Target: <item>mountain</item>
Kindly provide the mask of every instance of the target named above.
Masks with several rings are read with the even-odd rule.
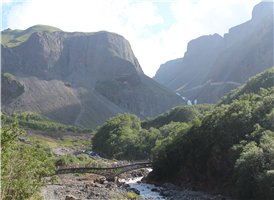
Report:
[[[153,78],[154,80],[163,85],[169,84],[168,83],[170,80],[171,82],[173,78],[175,78],[178,73],[180,73],[182,62],[183,64],[183,58],[179,58],[177,59],[168,61],[164,64],[162,64],[158,70]]]
[[[244,23],[229,29],[229,33],[225,34],[224,37],[217,34],[200,37],[189,42],[180,70],[176,69],[177,75],[167,80],[161,81],[155,78],[163,76],[160,69],[159,69],[154,78],[157,81],[171,90],[179,93],[188,99],[192,100],[197,99],[199,103],[216,103],[221,97],[226,95],[230,91],[242,85],[251,77],[273,66],[273,2],[261,2],[255,6],[252,12],[252,19]]]
[[[13,75],[15,80],[24,86],[24,93],[7,105],[2,104],[2,109],[5,113],[10,114],[16,111],[28,111],[37,112],[59,122],[94,128],[104,123],[109,117],[113,117],[120,113],[128,112],[136,115],[142,119],[149,117],[153,117],[172,108],[172,107],[185,104],[183,100],[174,93],[170,91],[145,75],[137,59],[134,55],[129,43],[125,38],[117,34],[104,31],[92,33],[71,32],[64,32],[53,27],[38,25],[23,31],[4,30],[2,35],[5,39],[5,44],[1,44],[1,61],[2,71]],[[21,33],[20,38],[20,42],[16,42],[10,47],[15,38],[19,39],[18,33]],[[2,83],[2,90],[8,88],[4,88]]]

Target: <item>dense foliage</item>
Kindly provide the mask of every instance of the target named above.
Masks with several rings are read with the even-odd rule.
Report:
[[[215,105],[213,104],[203,104],[201,105],[183,106],[179,106],[174,108],[170,111],[166,111],[165,113],[161,114],[154,118],[149,118],[149,117],[145,120],[141,122],[141,127],[147,129],[151,127],[158,128],[168,124],[173,121],[174,122],[189,122],[197,116],[213,109]]]
[[[48,118],[42,115],[36,114],[38,113],[28,112],[21,112],[19,113],[14,113],[10,116],[1,113],[1,120],[6,122],[8,123],[12,123],[16,122],[21,126],[25,128],[29,128],[37,130],[54,132],[61,131],[67,131],[81,133],[90,133],[94,131],[91,129],[86,129],[78,126],[74,126],[62,124],[48,119]]]
[[[240,199],[274,199],[274,126],[274,100],[273,73],[274,67],[249,79],[245,85],[231,92],[220,100],[217,105],[198,105],[177,107],[154,118],[148,118],[142,122],[135,116],[128,114],[120,115],[110,119],[102,126],[97,129],[97,133],[93,139],[94,149],[102,152],[111,157],[123,157],[134,156],[143,151],[153,154],[153,171],[148,178],[156,180],[169,180],[179,179],[184,182],[214,191],[226,191],[226,194],[234,194]]]
[[[53,156],[50,148],[46,147],[42,144],[38,144],[34,146],[27,145],[17,142],[16,141],[16,137],[22,134],[24,130],[18,128],[16,122],[10,126],[2,123],[1,136],[1,199],[9,200],[10,199],[29,199],[32,197],[36,199],[43,199],[37,195],[45,183],[50,182],[54,183],[58,181],[58,177],[54,176],[50,179],[43,178],[46,176],[51,175],[54,171],[54,165],[49,159]]]
[[[231,104],[234,99],[238,99],[240,95],[242,95],[246,93],[253,93],[257,94],[259,92],[260,88],[264,88],[266,89],[273,86],[274,84],[274,67],[271,68],[250,78],[249,79],[245,84],[246,85],[236,88],[238,89],[233,90],[223,97],[218,101],[217,106],[219,106],[222,104]]]
[[[166,113],[159,116],[153,119],[149,117],[146,121],[140,122],[140,119],[133,115],[127,113],[125,114],[120,114],[115,117],[110,119],[104,124],[100,127],[97,128],[97,132],[92,139],[93,149],[100,152],[105,153],[108,157],[123,158],[135,158],[143,152],[151,153],[151,149],[155,146],[155,142],[169,136],[172,130],[182,126],[181,121],[188,121],[192,119],[196,116],[207,111],[212,109],[214,105],[206,104],[207,105],[185,106],[181,106],[174,108],[171,112],[167,111]],[[143,127],[142,129],[141,124]]]
[[[239,97],[239,100],[235,100],[229,105],[222,105],[214,109],[214,110],[196,118],[190,123],[175,130],[168,137],[163,140],[156,142],[156,147],[152,150],[154,157],[152,178],[156,179],[168,177],[181,169],[185,169],[194,174],[199,174],[207,177],[207,181],[213,183],[217,182],[220,186],[229,183],[235,183],[237,194],[240,199],[269,199],[273,199],[273,189],[274,181],[273,177],[274,163],[274,131],[274,127],[273,123],[274,119],[274,87],[267,89],[260,89],[259,94],[246,94]],[[215,164],[221,163],[222,167]],[[268,181],[267,184],[263,181]]]
[[[127,113],[123,114],[118,114],[117,116],[110,119],[104,124],[100,127],[97,128],[97,132],[92,139],[93,149],[104,153],[108,156],[117,158],[128,157],[134,157],[141,151],[146,150],[150,150],[151,144],[161,137],[160,132],[156,129],[142,130],[141,126],[140,119],[133,115]]]

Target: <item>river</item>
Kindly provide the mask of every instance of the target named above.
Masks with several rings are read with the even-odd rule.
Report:
[[[163,187],[156,186],[152,184],[142,183],[138,182],[144,177],[138,177],[138,178],[127,180],[119,180],[125,182],[125,184],[127,184],[132,188],[137,189],[140,193],[142,199],[149,198],[153,198],[157,200],[176,199],[186,199],[205,200],[203,199],[212,200],[236,200],[230,197],[219,195],[210,195],[205,193],[201,191],[194,191],[186,188],[184,189],[180,188],[182,189],[175,188],[174,190],[165,188]],[[169,197],[165,197],[161,196],[159,191],[163,190],[161,191],[167,191]],[[169,185],[169,188],[176,187],[179,187],[174,185],[171,187]],[[155,189],[158,191],[151,191],[151,189]],[[152,169],[148,168],[149,171],[152,171]]]
[[[156,187],[158,191],[159,191],[164,188],[157,186],[152,185],[154,184],[141,183],[137,183],[144,177],[138,177],[138,178],[126,180],[121,180],[130,186],[130,188],[134,188],[140,191],[140,196],[141,194],[142,199],[147,198],[154,198],[158,200],[162,200],[165,199],[164,197],[159,194],[159,192],[153,191],[150,190]],[[150,168],[146,168],[150,171],[152,171],[152,169]]]

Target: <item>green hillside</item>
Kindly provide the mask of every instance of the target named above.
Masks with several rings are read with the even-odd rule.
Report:
[[[196,189],[236,197],[240,199],[273,199],[274,175],[274,124],[274,87],[268,87],[273,79],[273,74],[271,69],[251,78],[244,86],[237,89],[246,88],[245,93],[234,98],[232,103],[218,106],[209,104],[204,105],[182,106],[177,107],[168,112],[141,122],[136,116],[128,114],[120,115],[110,119],[102,126],[97,128],[97,132],[92,140],[95,150],[105,153],[108,157],[136,159],[141,152],[147,152],[153,154],[153,170],[148,179],[152,181],[169,182]]]
[[[47,31],[49,32],[62,31],[61,29],[50,26],[42,25],[35,25],[37,26],[33,26],[25,30],[17,30],[7,29],[1,32],[1,43],[6,47],[14,47],[18,46],[28,40],[28,39],[32,33],[37,32]]]
[[[147,129],[151,127],[155,128],[159,128],[172,122],[183,122],[187,123],[194,119],[197,116],[213,109],[215,105],[213,104],[199,104],[201,105],[197,105],[187,106],[189,105],[175,107],[170,111],[166,111],[165,113],[161,114],[154,118],[148,118],[145,120],[141,122],[141,127]]]
[[[154,157],[153,166],[153,172],[150,174],[149,179],[160,181],[164,180],[183,185],[192,185],[194,188],[235,196],[239,199],[273,199],[274,195],[273,189],[274,185],[274,128],[273,124],[274,118],[274,98],[273,75],[273,68],[272,68],[249,79],[243,87],[240,87],[221,99],[215,109],[197,117],[186,125],[174,127],[167,138],[157,141],[154,148],[151,151]]]
[[[273,67],[269,69],[268,69],[261,73],[260,73],[253,77],[249,78],[249,80],[243,86],[236,88],[238,89],[233,90],[223,97],[218,101],[217,106],[219,106],[222,104],[228,104],[232,103],[233,100],[238,99],[239,99],[240,95],[242,95],[245,93],[253,93],[257,94],[260,90],[260,88],[264,88],[266,89],[270,87],[274,86],[274,67]]]
[[[22,127],[31,129],[36,130],[51,132],[67,131],[81,133],[88,133],[95,132],[91,129],[87,129],[77,126],[67,125],[51,120],[45,116],[36,113],[30,112],[22,112],[14,113],[10,116],[6,115],[1,112],[1,120],[6,122],[7,123],[17,123]]]

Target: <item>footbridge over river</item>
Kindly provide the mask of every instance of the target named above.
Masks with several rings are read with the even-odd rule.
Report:
[[[71,167],[67,166],[62,166],[58,168],[57,167],[56,174],[79,173],[90,173],[101,174],[103,170],[104,171],[111,172],[115,172],[116,177],[117,176],[128,171],[130,171],[142,168],[147,168],[152,166],[152,162],[145,161],[147,162],[135,162],[130,164],[122,165],[118,165],[111,167],[92,167],[87,165],[83,166],[75,166]]]

